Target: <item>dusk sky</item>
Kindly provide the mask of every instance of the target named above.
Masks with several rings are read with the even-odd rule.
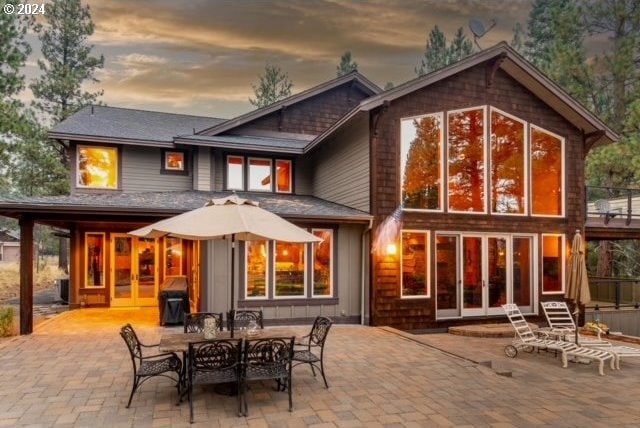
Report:
[[[276,64],[290,75],[294,94],[335,77],[340,56],[350,49],[360,72],[382,88],[389,81],[397,85],[415,77],[414,69],[422,58],[428,32],[437,24],[450,39],[457,28],[463,27],[467,36],[473,38],[467,24],[472,17],[489,26],[492,18],[498,24],[479,41],[483,49],[503,40],[511,42],[513,25],[518,21],[525,25],[530,8],[530,1],[416,0],[284,0],[280,1],[148,0],[85,0],[90,6],[96,29],[89,42],[95,45],[94,52],[105,56],[105,67],[95,75],[101,82],[94,87],[104,89],[103,102],[112,106],[156,110],[228,118],[254,109],[247,99],[254,94],[251,85],[257,83],[266,63]],[[27,77],[33,77],[40,47],[35,45],[27,69]]]

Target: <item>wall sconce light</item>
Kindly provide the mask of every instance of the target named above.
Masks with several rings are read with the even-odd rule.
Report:
[[[395,243],[391,243],[386,245],[386,253],[388,256],[392,256],[396,255],[397,251],[397,248]]]

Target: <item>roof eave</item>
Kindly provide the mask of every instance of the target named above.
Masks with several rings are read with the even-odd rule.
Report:
[[[297,155],[303,153],[303,149],[293,149],[278,147],[264,146],[239,143],[235,143],[210,141],[202,141],[185,138],[177,138],[173,141],[180,144],[207,147],[223,148],[233,150],[241,150],[290,154]]]
[[[148,140],[128,138],[120,138],[81,134],[75,134],[49,131],[48,136],[51,139],[67,140],[74,141],[91,142],[115,144],[121,144],[145,146],[160,147],[173,147],[173,141],[166,141]]]

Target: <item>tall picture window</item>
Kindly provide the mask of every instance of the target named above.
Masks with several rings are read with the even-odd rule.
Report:
[[[114,147],[108,147],[86,146],[80,145],[77,147],[76,178],[76,186],[80,188],[113,189],[117,189],[118,185],[118,150]]]
[[[227,189],[232,190],[244,190],[244,158],[241,156],[227,156]]]
[[[270,159],[249,158],[248,163],[248,191],[271,191],[272,182],[271,173],[272,164]]]
[[[542,293],[564,293],[564,279],[565,249],[564,235],[542,234],[542,252],[543,256],[542,271],[543,280],[542,281]]]
[[[295,243],[275,242],[275,297],[304,297],[306,286],[306,256],[305,258],[307,244]]]
[[[401,143],[402,205],[406,209],[442,210],[443,141],[442,124],[442,114],[438,113],[415,118],[401,119]]]
[[[491,113],[490,153],[491,172],[490,189],[492,213],[519,214],[525,214],[525,192],[526,186],[525,179],[526,175],[525,166],[525,123],[513,117],[492,108]]]
[[[260,298],[266,298],[268,287],[268,241],[246,241],[245,245],[246,263],[245,295],[247,299]]]
[[[563,203],[564,173],[563,168],[564,146],[564,139],[535,126],[531,126],[531,145],[530,149],[531,175],[532,215],[563,216]]]
[[[401,297],[406,298],[420,298],[429,297],[429,291],[428,268],[429,264],[428,249],[428,232],[422,231],[402,231],[402,270]]]
[[[451,212],[468,212],[481,213],[486,212],[485,203],[485,177],[486,173],[485,156],[485,107],[448,112],[448,207]]]
[[[105,237],[104,233],[85,233],[85,288],[101,288],[105,286],[104,266],[105,254]]]
[[[174,237],[165,237],[165,268],[164,272],[165,276],[182,275],[182,239]]]
[[[313,244],[313,297],[327,297],[333,294],[332,284],[333,260],[333,233],[331,229],[313,229],[312,233],[323,241]]]
[[[284,160],[278,159],[275,161],[276,167],[276,192],[281,193],[292,193],[292,164],[290,160]]]

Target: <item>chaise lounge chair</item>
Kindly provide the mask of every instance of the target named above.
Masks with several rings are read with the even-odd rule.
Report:
[[[556,351],[561,353],[562,365],[565,369],[568,365],[568,357],[580,358],[597,361],[599,362],[599,374],[604,376],[604,362],[610,360],[611,368],[615,370],[614,354],[602,349],[582,347],[570,342],[538,338],[534,334],[517,305],[510,303],[502,306],[515,331],[515,337],[512,344],[505,346],[505,354],[509,357],[513,358],[517,356],[518,348],[530,352],[535,349],[550,350]]]

